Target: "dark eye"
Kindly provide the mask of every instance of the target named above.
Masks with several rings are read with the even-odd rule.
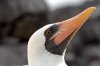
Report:
[[[46,30],[44,34],[47,36],[47,35],[51,35],[51,31],[52,32],[50,28]]]

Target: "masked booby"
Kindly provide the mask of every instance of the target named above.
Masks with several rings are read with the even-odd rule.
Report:
[[[94,11],[97,8],[93,7],[90,7],[88,8],[81,13],[77,15],[76,16],[64,21],[52,24],[49,24],[43,27],[38,30],[31,36],[29,40],[27,49],[28,53],[28,66],[68,66],[65,63],[64,57],[66,49],[66,47],[69,43],[73,37],[80,28],[86,21],[89,17]]]

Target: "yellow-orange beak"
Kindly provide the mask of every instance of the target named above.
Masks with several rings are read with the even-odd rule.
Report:
[[[53,39],[56,45],[60,45],[62,41],[63,42],[67,37],[68,39],[68,44],[70,41],[76,33],[80,28],[81,26],[82,28],[82,26],[86,21],[89,17],[94,11],[96,8],[97,7],[90,7],[88,8],[81,13],[77,15],[76,16],[71,18],[67,20],[65,20],[63,21],[55,24],[59,25],[58,31],[50,38],[50,40]],[[69,37],[70,37],[70,38],[69,39]]]

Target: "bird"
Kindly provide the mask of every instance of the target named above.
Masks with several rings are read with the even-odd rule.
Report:
[[[50,24],[48,24],[39,29],[35,32],[33,34],[30,38],[28,42],[27,49],[28,61],[28,65],[26,66],[67,66],[66,62],[65,64],[65,58],[64,60],[65,53],[67,48],[66,48],[69,44],[72,39],[78,31],[90,16],[94,11],[97,8],[95,7],[88,7],[88,8],[84,10],[84,11],[77,15],[73,17],[63,21]]]

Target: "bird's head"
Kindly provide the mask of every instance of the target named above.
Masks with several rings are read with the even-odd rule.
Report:
[[[56,55],[61,56],[63,55],[64,51],[66,48],[66,47],[69,43],[75,34],[85,22],[88,18],[93,12],[95,9],[95,7],[91,7],[87,9],[81,13],[76,16],[71,18],[67,20],[64,20],[64,21],[52,24],[49,24],[41,28],[34,33],[31,37],[28,44],[28,55],[29,57],[27,58],[32,58],[32,56],[36,56],[36,54],[40,54],[41,56],[44,55],[48,54],[48,53],[52,55]]]

